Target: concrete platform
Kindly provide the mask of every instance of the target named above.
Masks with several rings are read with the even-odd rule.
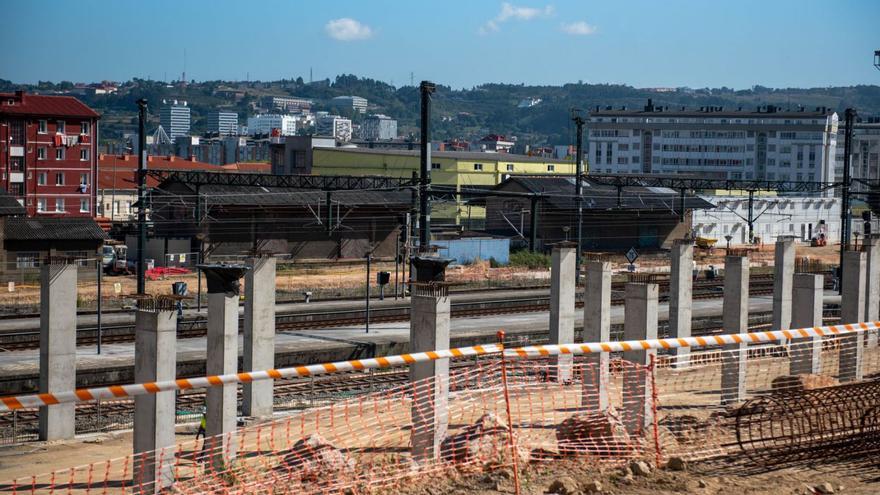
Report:
[[[281,367],[370,357],[408,352],[409,322],[371,323],[369,335],[365,333],[363,327],[324,328],[312,330],[279,332],[276,337],[276,367]],[[509,339],[520,339],[524,343],[544,342],[550,325],[548,312],[529,313],[460,318],[451,320],[451,346],[456,347],[495,342],[495,333],[503,328]],[[129,383],[133,381],[134,346],[130,343],[104,345],[102,355],[96,355],[94,346],[77,347],[77,388],[108,383]],[[37,350],[0,352],[0,395],[31,392],[36,390],[39,366]],[[179,339],[177,346],[178,377],[203,376],[205,372],[206,338]],[[693,320],[721,317],[722,298],[694,300]],[[753,314],[763,314],[772,312],[772,295],[751,297],[749,301],[749,311]],[[611,315],[612,325],[623,323],[624,306],[613,306]],[[825,304],[839,304],[841,298],[833,291],[825,291]],[[668,303],[660,303],[658,312],[660,322],[668,320]],[[577,309],[575,326],[578,332],[582,326],[583,311]],[[525,291],[513,292],[521,296]],[[315,308],[317,303],[307,305]]]

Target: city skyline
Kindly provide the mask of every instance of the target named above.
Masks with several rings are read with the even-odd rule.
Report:
[[[270,80],[313,77],[316,81],[347,72],[403,86],[426,78],[456,88],[496,82],[550,86],[568,82],[617,83],[641,87],[813,87],[878,84],[880,74],[872,66],[872,55],[880,40],[870,21],[880,17],[880,3],[861,0],[830,3],[789,1],[728,3],[683,1],[671,3],[635,2],[622,9],[619,5],[577,1],[448,3],[440,10],[418,3],[340,1],[330,5],[275,2],[244,10],[241,3],[230,0],[210,3],[190,2],[180,5],[164,0],[152,1],[146,9],[140,4],[90,0],[83,9],[64,9],[62,1],[36,5],[25,2],[9,2],[6,11],[21,22],[12,23],[0,36],[8,49],[0,77],[21,83],[35,83],[40,80],[86,82],[140,78],[177,81],[185,70],[188,80]],[[77,42],[76,57],[58,56],[70,42]],[[40,36],[33,36],[32,25],[41,24]],[[217,36],[224,29],[232,30],[235,36]]]

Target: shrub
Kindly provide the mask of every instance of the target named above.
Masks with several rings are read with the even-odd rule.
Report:
[[[510,253],[509,264],[511,266],[527,267],[531,269],[545,268],[549,268],[551,264],[551,257],[546,254],[528,251],[527,249]]]
[[[493,257],[489,257],[489,264],[490,268],[500,268],[508,265],[505,264],[497,260]]]

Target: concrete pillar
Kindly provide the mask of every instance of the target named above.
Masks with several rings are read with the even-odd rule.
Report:
[[[134,459],[133,478],[135,492],[154,493],[174,483],[173,468],[175,464],[175,432],[176,396],[173,390],[135,397],[133,444]],[[176,345],[177,315],[175,301],[170,299],[141,300],[136,314],[135,355],[135,383],[173,380],[176,376]]]
[[[842,271],[844,284],[841,299],[841,323],[858,323],[864,321],[866,273],[866,253],[861,252],[848,251],[844,253]],[[864,338],[864,332],[854,333],[840,337],[839,366],[839,378],[841,382],[862,380],[862,361]]]
[[[583,336],[583,342],[610,342],[611,286],[611,263],[599,261],[588,261],[584,263],[585,273]],[[609,395],[608,388],[610,355],[606,353],[589,353],[585,357],[582,397],[582,405],[587,411],[604,410],[609,407]]]
[[[552,256],[550,299],[549,344],[574,343],[574,332],[576,277],[576,248],[572,243],[562,243],[553,247]],[[572,373],[573,357],[569,354],[552,357],[550,361],[552,379],[564,383],[572,381]]]
[[[644,284],[630,283],[626,285],[625,303],[624,340],[657,339],[658,313],[658,284]],[[642,434],[650,428],[653,422],[650,381],[650,374],[643,370],[625,366],[623,374],[623,423],[628,433],[632,435]],[[635,350],[623,352],[623,359],[639,365],[650,365],[652,355],[656,355],[656,350]]]
[[[77,265],[71,264],[48,262],[40,267],[40,366],[39,389],[40,393],[72,392],[75,388],[76,357]],[[73,403],[39,407],[39,439],[45,440],[73,439],[75,432],[75,408]]]
[[[261,257],[248,260],[249,271],[245,274],[245,304],[243,342],[243,371],[260,371],[274,368],[275,344],[275,297],[276,257]],[[273,400],[274,380],[261,380],[261,381],[243,384],[242,415],[261,418],[271,417],[273,409]]]
[[[248,268],[238,265],[198,265],[206,277],[208,292],[207,352],[206,371],[208,375],[219,375],[237,372],[238,357],[237,353],[238,333],[238,306],[240,290],[239,280]],[[237,424],[237,384],[209,387],[206,396],[206,444],[209,461],[215,470],[221,471],[236,457],[237,451],[235,432]]]
[[[783,330],[791,328],[792,310],[792,288],[796,254],[795,237],[791,236],[779,236],[775,245],[773,308],[773,330]]]
[[[670,255],[671,267],[670,277],[669,322],[670,338],[686,338],[691,336],[692,320],[693,253],[694,241],[690,239],[679,239],[674,241]],[[690,350],[687,346],[674,349],[675,365],[679,367],[688,365]]]
[[[410,379],[414,386],[411,414],[413,427],[411,431],[412,457],[418,463],[430,462],[439,459],[440,446],[448,430],[449,359],[441,359],[429,362],[415,363],[410,366]],[[410,351],[415,352],[449,349],[450,303],[445,278],[445,268],[451,260],[443,258],[417,257],[413,261],[417,268],[417,282],[411,286]]]
[[[876,234],[870,234],[864,238],[864,247],[866,254],[866,282],[865,307],[864,320],[872,322],[880,320],[880,235]],[[866,334],[868,347],[876,347],[878,343],[878,333],[875,329]]]
[[[793,282],[792,328],[796,329],[822,326],[823,309],[824,276],[813,274],[794,274]],[[821,372],[821,358],[822,337],[812,337],[808,339],[794,339],[791,344],[790,359],[790,374],[794,375],[805,374],[817,374]]]
[[[723,308],[723,330],[725,334],[734,334],[748,332],[749,271],[749,261],[748,257],[727,256],[725,262],[725,268]],[[721,374],[721,399],[722,405],[740,402],[745,399],[746,391],[746,379],[747,347],[746,343],[725,345],[722,353]]]

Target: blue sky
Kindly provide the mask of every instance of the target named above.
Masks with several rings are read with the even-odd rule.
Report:
[[[307,79],[311,67],[316,80],[347,72],[405,85],[413,72],[415,80],[428,79],[460,88],[489,82],[555,84],[581,80],[592,83],[623,83],[635,86],[749,87],[755,84],[777,87],[802,87],[880,83],[880,73],[872,65],[873,50],[880,48],[880,0],[605,0],[503,1],[484,0],[428,2],[419,0],[246,1],[218,0],[112,0],[46,1],[0,0],[4,19],[0,21],[0,77],[18,82],[125,80],[132,77],[179,78],[187,51],[186,77],[193,79],[269,80],[301,76]]]

